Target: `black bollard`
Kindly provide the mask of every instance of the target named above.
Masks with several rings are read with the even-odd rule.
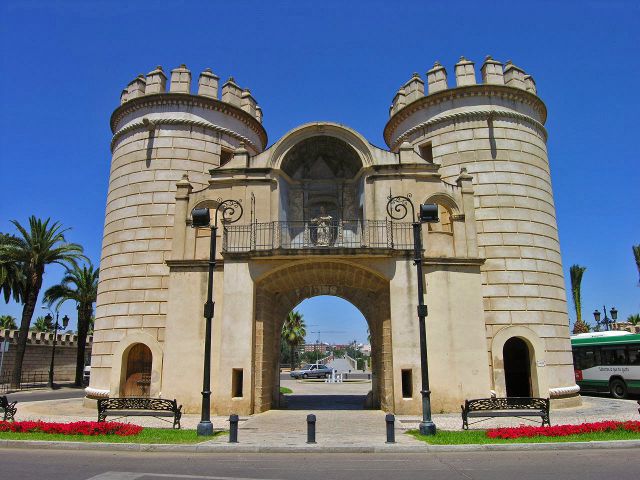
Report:
[[[312,444],[316,443],[316,416],[313,414],[309,414],[307,417],[307,443]]]
[[[392,413],[388,413],[385,418],[386,424],[386,443],[395,443],[395,417]]]
[[[231,414],[229,418],[230,425],[229,438],[229,443],[238,443],[238,426],[239,418],[237,414]]]

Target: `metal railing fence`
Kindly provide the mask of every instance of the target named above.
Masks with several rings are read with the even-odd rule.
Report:
[[[19,390],[24,390],[32,388],[37,388],[45,386],[48,384],[48,370],[43,372],[26,372],[22,373]],[[4,371],[0,377],[0,393],[5,393],[10,390],[16,390],[11,388],[12,372],[8,371]]]
[[[232,253],[281,249],[378,248],[404,250],[413,248],[412,224],[408,222],[397,222],[386,220],[343,220],[320,225],[314,222],[292,221],[279,221],[238,225],[228,225],[224,227],[223,242],[223,251]]]

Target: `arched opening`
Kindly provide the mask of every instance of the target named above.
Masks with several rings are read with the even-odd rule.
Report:
[[[371,378],[369,405],[375,408],[393,408],[393,377],[391,355],[391,338],[389,284],[387,280],[358,265],[331,261],[297,262],[263,277],[256,284],[254,355],[255,370],[253,383],[255,391],[253,411],[257,413],[280,407],[280,358],[282,325],[289,312],[306,299],[326,295],[343,299],[355,307],[368,322],[371,340],[371,358],[370,362]]]
[[[283,157],[280,168],[284,174],[279,182],[280,202],[280,221],[284,222],[284,236],[297,246],[348,246],[359,238],[364,205],[363,186],[358,176],[363,166],[359,153],[345,140],[329,135],[316,135],[303,139],[292,146]]]
[[[455,256],[455,248],[452,215],[451,209],[441,203],[437,203],[438,208],[439,222],[427,224],[428,233],[427,250],[427,255],[437,257],[450,257]]]
[[[505,342],[503,349],[504,368],[506,391],[507,397],[532,397],[530,354],[528,345],[524,340],[518,337],[513,337]]]
[[[152,367],[152,352],[145,344],[139,343],[135,343],[125,354],[125,358],[122,360],[126,362],[126,373],[121,391],[124,397],[146,397],[150,396],[151,377]]]
[[[280,407],[295,410],[331,409],[354,410],[370,407],[372,395],[371,344],[368,323],[364,316],[357,307],[348,301],[336,296],[320,295],[304,300],[293,309],[301,317],[306,331],[305,339],[295,347],[293,365],[286,363],[288,368],[280,370],[280,391],[285,396],[281,398]],[[285,366],[283,360],[290,361],[290,353],[284,344],[281,349],[281,367]],[[285,327],[288,333],[290,328],[289,322],[285,320]]]

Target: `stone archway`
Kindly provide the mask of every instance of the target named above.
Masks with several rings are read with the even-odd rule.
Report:
[[[367,321],[371,334],[372,356],[372,406],[393,410],[393,387],[389,282],[371,271],[357,265],[335,261],[312,261],[308,262],[296,262],[266,275],[256,283],[256,294],[254,360],[255,367],[254,382],[255,393],[253,411],[259,413],[278,406],[279,396],[278,386],[279,346],[280,331],[286,314],[303,300],[320,295],[331,295],[345,299],[358,308]]]

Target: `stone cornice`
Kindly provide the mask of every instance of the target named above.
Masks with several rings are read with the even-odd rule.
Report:
[[[161,93],[141,96],[130,100],[116,108],[111,116],[110,123],[111,130],[115,134],[117,125],[124,116],[141,108],[159,105],[176,105],[183,104],[191,106],[197,106],[206,109],[219,111],[239,120],[258,135],[262,143],[260,151],[265,150],[268,140],[266,131],[259,121],[251,115],[240,108],[229,104],[220,100],[202,96],[180,93]]]
[[[467,121],[480,119],[499,118],[513,118],[528,123],[538,131],[546,142],[547,136],[547,132],[545,128],[541,123],[526,115],[514,111],[502,110],[485,109],[480,110],[457,112],[448,114],[438,115],[430,119],[412,127],[396,137],[391,146],[392,151],[397,148],[412,135],[419,130],[428,128],[443,122],[454,120],[457,121]]]
[[[202,120],[196,120],[176,118],[156,118],[152,121],[156,125],[180,125],[201,127],[223,133],[239,140],[252,148],[259,153],[260,148],[253,143],[250,139],[227,128]],[[128,132],[140,129],[148,129],[147,125],[142,121],[130,123],[115,133],[112,138],[110,146],[111,146],[111,151],[113,151],[115,144],[120,137]]]
[[[385,126],[383,135],[386,143],[390,148],[392,143],[391,136],[400,123],[409,117],[417,111],[433,105],[452,100],[456,98],[484,96],[495,96],[512,100],[516,100],[520,102],[531,106],[539,113],[542,120],[541,124],[545,124],[547,113],[546,107],[538,96],[524,90],[503,85],[482,84],[451,88],[422,97],[410,103],[396,113],[390,118]]]
[[[458,257],[427,257],[423,259],[423,265],[428,266],[439,266],[443,265],[456,266],[467,266],[471,265],[476,266],[482,266],[485,262],[485,258]]]

